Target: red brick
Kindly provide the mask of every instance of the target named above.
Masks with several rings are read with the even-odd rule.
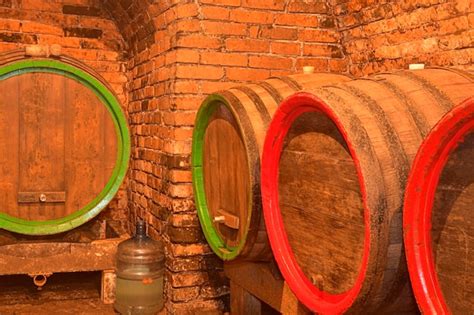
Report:
[[[57,35],[53,35],[41,34],[39,37],[38,43],[44,45],[48,45],[57,44],[62,45],[63,49],[72,48],[79,48],[81,44],[81,39],[74,37],[66,38],[68,37],[61,37]],[[84,52],[80,52],[76,51],[74,53],[82,55],[86,59],[93,60],[97,60],[97,50],[90,51],[92,50],[84,50]]]
[[[217,35],[223,34],[228,35],[245,35],[247,31],[247,24],[235,23],[223,22],[207,21],[203,21],[202,24],[203,29],[206,34]]]
[[[317,44],[305,44],[304,47],[303,51],[304,55],[313,56],[329,57],[338,58],[342,58],[343,56],[341,48],[338,46],[327,45]]]
[[[463,13],[474,12],[474,4],[472,0],[458,0],[456,1],[455,2],[456,6],[455,6],[457,11]]]
[[[191,139],[193,133],[193,129],[188,127],[178,127],[180,128],[175,128],[172,134],[172,137],[177,140],[182,140]],[[194,109],[198,109],[196,108],[191,108]],[[176,109],[180,110],[179,108]]]
[[[200,225],[197,215],[189,214],[172,214],[168,220],[169,224],[174,227],[199,227]],[[187,174],[189,173],[189,178],[190,176],[190,172],[188,171],[171,170],[170,173],[183,172]]]
[[[470,13],[468,16],[469,24],[471,29],[474,28],[474,13]]]
[[[275,69],[288,69],[292,68],[293,62],[291,59],[287,58],[268,56],[250,56],[249,59],[249,63],[250,67],[258,68]]]
[[[178,96],[173,98],[173,103],[177,110],[197,110],[200,106],[203,100],[202,97],[190,96]],[[198,83],[194,80],[196,84]]]
[[[169,26],[167,30],[175,34],[180,31],[185,32],[195,32],[200,31],[200,22],[196,19],[186,19],[182,20],[178,20],[170,25]]]
[[[20,30],[20,21],[16,20],[10,20],[0,19],[0,30],[5,30],[11,32],[19,32]]]
[[[174,257],[191,256],[201,255],[206,254],[211,252],[211,251],[208,245],[202,244],[194,244],[186,245],[176,244],[172,244],[171,247],[171,252]]]
[[[240,6],[241,4],[241,0],[200,0],[201,3],[208,4],[216,5],[229,6]]]
[[[169,185],[169,191],[168,189],[169,194],[171,197],[182,198],[188,198],[192,197],[193,193],[193,191],[192,184],[188,183],[181,183],[177,184],[173,184]],[[190,142],[188,138],[188,142],[187,145],[190,145]],[[177,141],[172,144],[176,145]]]
[[[291,0],[288,7],[289,12],[297,12],[310,13],[319,14],[330,13],[327,11],[329,11],[325,1],[317,0]]]
[[[177,65],[176,78],[203,79],[219,79],[223,77],[224,73],[222,67],[209,66],[201,65]]]
[[[175,302],[187,302],[191,301],[195,299],[199,296],[200,291],[200,287],[196,286],[193,287],[178,288],[174,288],[173,290],[170,290],[171,300]]]
[[[172,51],[166,54],[166,65],[178,62],[187,63],[197,63],[199,62],[199,58],[200,56],[198,51],[190,49],[179,48],[177,49]]]
[[[293,14],[284,13],[276,15],[275,20],[275,24],[280,25],[296,26],[311,27],[318,27],[319,25],[318,21],[318,17],[313,15],[299,14]]]
[[[346,59],[331,59],[333,60],[329,60],[329,71],[332,72],[340,73],[344,73],[348,71],[348,63]]]
[[[197,94],[199,91],[199,87],[198,83],[194,80],[185,80],[187,81],[181,80],[176,80],[174,83],[174,93],[179,94],[186,93]]]
[[[222,300],[217,300],[197,300],[190,303],[174,303],[169,306],[169,314],[181,314],[185,315],[198,314],[219,314],[223,313],[224,306]]]
[[[285,6],[285,1],[277,0],[242,0],[242,6],[245,7],[262,9],[273,10],[283,10]]]
[[[259,37],[258,36],[258,35],[260,28],[261,27],[257,26],[253,25],[255,26],[250,26],[249,29],[249,37],[254,39]]]
[[[201,9],[202,14],[204,19],[219,20],[228,20],[230,15],[231,10],[227,8],[211,6],[203,6]],[[235,21],[243,22],[245,22],[241,20],[237,20]],[[234,20],[236,19],[231,19]]]
[[[298,35],[298,39],[305,42],[316,42],[331,43],[335,43],[339,41],[339,35],[333,30],[324,30],[302,29],[304,30],[299,30]]]
[[[296,40],[298,36],[297,30],[296,28],[274,27],[263,27],[261,31],[260,36],[263,38],[273,39],[288,40]]]
[[[270,75],[272,77],[287,76],[295,73],[293,72],[295,71],[285,70],[271,70]]]
[[[302,50],[302,44],[300,43],[288,42],[272,42],[271,45],[271,51],[273,54],[286,55],[300,55]]]
[[[270,46],[268,41],[261,40],[245,39],[227,39],[225,42],[226,49],[230,51],[253,52],[269,52],[269,48]]]
[[[235,85],[235,83],[233,82],[226,82],[206,81],[202,81],[201,83],[201,87],[202,93],[206,94],[210,94],[215,92],[218,91],[228,89]],[[225,71],[228,73],[229,70]]]
[[[181,111],[179,112],[167,112],[163,113],[163,121],[166,125],[173,126],[191,126],[194,124],[195,114],[196,114],[193,110],[192,112],[186,111]]]
[[[58,12],[58,13],[62,11],[62,3],[58,2],[43,1],[31,0],[22,0],[21,3],[21,8],[25,10],[45,11],[50,12]]]
[[[442,21],[439,22],[438,27],[439,34],[443,34],[444,35],[448,34],[457,33],[461,30],[468,30],[469,28],[469,21],[466,15],[462,17],[457,17],[455,18]]]
[[[263,80],[269,77],[270,73],[268,70],[259,69],[239,68],[226,68],[226,76],[228,80],[239,81],[246,81]]]
[[[221,47],[221,41],[217,38],[213,38],[208,36],[197,34],[192,34],[188,35],[181,35],[177,38],[176,45],[178,47],[201,48],[211,48],[216,49]]]
[[[270,12],[262,11],[255,11],[249,10],[235,9],[230,12],[230,20],[234,21],[238,21],[243,23],[266,24],[271,24],[274,18],[274,14]]]
[[[247,65],[248,59],[246,55],[241,53],[232,53],[210,52],[201,52],[201,63],[205,64],[222,65],[245,66]]]
[[[196,4],[194,3],[190,3],[186,4],[178,5],[175,10],[176,10],[176,16],[179,18],[193,17],[198,15],[198,8]]]
[[[208,277],[207,273],[203,272],[184,272],[182,273],[172,274],[169,281],[172,286],[175,287],[188,287],[193,286],[200,285],[207,281]]]

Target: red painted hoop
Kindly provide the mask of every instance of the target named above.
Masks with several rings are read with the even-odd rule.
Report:
[[[410,277],[414,293],[418,304],[423,313],[430,314],[451,314],[442,293],[436,273],[432,251],[431,234],[431,211],[440,175],[451,153],[469,132],[474,132],[474,98],[469,98],[444,116],[431,131],[424,141],[419,149],[411,170],[405,196],[403,222],[405,249]]]
[[[342,123],[329,106],[313,94],[303,92],[299,92],[284,100],[276,112],[270,125],[265,140],[262,159],[261,182],[264,215],[267,232],[274,255],[281,272],[289,286],[299,300],[312,311],[323,314],[338,314],[344,312],[353,304],[361,289],[364,281],[367,269],[370,249],[370,212],[367,205],[367,196],[359,161]],[[365,229],[363,256],[358,276],[352,288],[342,294],[330,294],[316,288],[305,275],[297,263],[286,233],[278,201],[278,184],[279,162],[284,140],[293,122],[301,115],[308,112],[319,112],[324,114],[333,121],[344,139],[348,147],[356,168],[363,200]]]

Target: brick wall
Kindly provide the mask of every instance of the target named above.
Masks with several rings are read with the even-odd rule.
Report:
[[[338,27],[342,32],[345,51],[350,65],[350,72],[357,75],[367,74],[392,69],[406,68],[411,63],[424,63],[428,65],[455,66],[463,68],[472,67],[474,60],[474,2],[470,0],[422,0],[384,1],[367,0],[361,1],[331,0],[334,12],[337,17]]]
[[[462,48],[473,22],[466,28],[467,11],[472,12],[469,4],[437,3],[432,1],[418,9],[408,2],[353,1],[281,0],[212,0],[118,1],[106,0],[105,6],[115,20],[126,42],[129,55],[128,69],[131,80],[128,85],[129,99],[128,107],[133,144],[129,196],[132,218],[143,217],[151,224],[150,233],[153,237],[164,237],[167,249],[167,311],[181,314],[188,310],[221,308],[228,291],[218,261],[204,241],[195,212],[192,194],[190,162],[192,128],[196,111],[205,96],[214,91],[236,84],[299,71],[303,65],[314,65],[317,71],[351,72],[358,75],[388,69],[405,67],[407,63],[433,61],[448,50],[448,55],[435,63],[445,65],[470,63],[459,57],[473,51]],[[424,22],[426,10],[432,10],[433,19],[443,20],[460,19],[459,32],[431,26]],[[435,33],[437,46],[424,35],[430,31]],[[443,40],[450,42],[449,47],[443,50]],[[390,49],[402,51],[397,57]]]
[[[223,309],[222,302],[228,291],[219,260],[212,254],[203,237],[196,214],[192,193],[190,165],[192,127],[197,109],[207,94],[243,82],[301,71],[302,65],[314,65],[317,71],[347,71],[338,34],[334,30],[335,20],[324,1],[223,0],[165,1],[111,1],[105,1],[108,10],[117,21],[127,43],[130,59],[128,64],[131,80],[128,85],[130,122],[133,143],[129,200],[133,219],[140,216],[151,223],[149,230],[153,237],[163,236],[167,249],[167,310],[180,314],[191,309]]]
[[[222,309],[228,293],[220,262],[211,252],[202,236],[193,201],[190,168],[191,138],[195,114],[204,97],[212,92],[242,83],[301,71],[302,65],[314,65],[317,71],[349,72],[359,75],[396,68],[405,68],[408,63],[419,62],[441,65],[472,66],[473,52],[473,3],[469,0],[446,1],[428,0],[409,1],[283,0],[66,0],[45,1],[24,0],[0,0],[0,51],[12,49],[29,44],[61,44],[66,53],[81,60],[100,72],[111,85],[127,109],[132,139],[132,154],[126,195],[122,189],[118,199],[123,209],[130,206],[132,223],[140,216],[150,223],[149,232],[152,237],[164,239],[166,246],[166,278],[167,308],[170,313],[183,314],[194,309]]]
[[[45,1],[27,0],[0,0],[0,52],[22,48],[28,45],[45,45],[58,44],[62,46],[62,53],[75,58],[86,64],[99,73],[109,84],[123,105],[127,104],[128,96],[125,89],[125,85],[127,81],[124,52],[124,42],[114,22],[108,17],[108,13],[93,1],[84,0]],[[125,222],[128,216],[127,181],[125,181],[116,198],[112,201],[107,210],[103,210],[100,216],[111,217]]]

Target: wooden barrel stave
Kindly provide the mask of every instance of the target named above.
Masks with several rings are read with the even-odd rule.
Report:
[[[233,88],[212,95],[204,101],[198,114],[196,120],[195,132],[193,136],[193,179],[198,212],[206,237],[212,248],[222,259],[229,260],[239,257],[251,260],[267,260],[271,258],[271,252],[269,248],[265,230],[265,226],[260,214],[261,210],[260,183],[260,161],[265,133],[273,113],[283,99],[300,89],[313,87],[328,83],[348,80],[347,76],[332,74],[305,74],[286,77],[272,78],[267,80]],[[211,168],[206,162],[205,150],[206,144],[204,140],[206,132],[208,116],[214,106],[225,106],[237,122],[235,128],[240,135],[245,148],[247,163],[247,169],[241,172],[246,172],[249,184],[244,188],[247,192],[249,205],[243,215],[244,220],[239,220],[239,238],[234,242],[226,243],[224,236],[219,233],[219,229],[212,221],[216,216],[216,206],[215,201],[211,201],[213,188],[207,185],[207,191],[201,187],[206,180],[204,173]],[[219,177],[216,173],[213,178],[215,182]],[[233,181],[230,177],[220,181]],[[232,212],[234,216],[238,212],[235,208]],[[230,191],[231,195],[235,193]],[[207,206],[208,202],[211,208]]]
[[[358,292],[347,292],[345,297],[334,298],[332,302],[314,294],[314,286],[308,286],[304,289],[297,288],[298,285],[304,286],[294,274],[297,270],[287,266],[287,258],[276,257],[284,276],[308,307],[317,312],[339,312],[343,311],[375,313],[390,309],[395,312],[399,309],[400,300],[413,309],[414,305],[409,286],[406,285],[407,274],[402,240],[401,215],[404,190],[410,165],[422,139],[442,115],[468,94],[474,83],[468,76],[444,69],[428,69],[421,71],[403,71],[390,74],[381,74],[367,79],[362,79],[312,90],[310,95],[300,93],[287,99],[277,112],[268,132],[265,145],[263,161],[262,188],[267,226],[270,236],[272,248],[280,251],[289,249],[281,245],[282,239],[273,234],[282,233],[282,228],[268,225],[277,222],[275,206],[279,201],[272,195],[276,193],[274,182],[276,181],[274,165],[277,165],[281,147],[275,140],[285,136],[278,130],[286,130],[282,122],[295,112],[294,107],[307,102],[322,103],[339,123],[350,142],[354,155],[357,159],[362,181],[366,191],[365,202],[370,215],[370,236],[369,246],[370,250],[365,267],[360,270],[365,272],[365,280],[354,283],[361,286]]]

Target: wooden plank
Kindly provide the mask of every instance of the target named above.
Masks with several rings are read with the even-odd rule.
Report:
[[[19,173],[18,153],[19,143],[19,97],[18,93],[19,85],[19,80],[15,77],[0,81],[0,92],[2,96],[0,99],[0,212],[2,212],[15,217],[19,216],[17,201],[17,192]]]
[[[49,242],[45,241],[41,242],[36,242],[22,243],[0,246],[0,275],[19,274],[31,274],[84,271],[91,271],[115,269],[115,257],[118,244],[129,237],[128,235],[123,235],[118,238],[94,241],[87,243]]]
[[[103,129],[102,127],[101,137],[103,144],[103,168],[103,186],[107,183],[111,176],[114,168],[116,164],[118,154],[117,141],[118,136],[115,129],[114,123],[112,119],[108,110],[104,108],[102,115],[102,121]]]
[[[112,119],[109,117],[104,117],[105,107],[91,90],[79,83],[73,80],[67,80],[65,88],[67,92],[66,97],[67,110],[65,114],[65,120],[68,127],[66,131],[65,149],[66,169],[66,184],[68,191],[68,197],[66,203],[65,215],[70,214],[82,208],[95,198],[105,186],[104,177],[105,170],[104,169],[104,119]],[[116,141],[112,134],[111,141]]]
[[[289,289],[274,263],[238,262],[225,262],[224,267],[225,275],[231,280],[231,301],[232,299],[232,284],[236,285],[243,289],[275,310],[287,315],[300,314],[312,314],[305,306],[301,304]]]
[[[229,279],[247,290],[256,297],[275,309],[279,309],[281,302],[281,296],[283,289],[283,279],[276,269],[271,267],[269,263],[263,263],[243,262],[239,263],[225,262],[224,269],[226,275]]]
[[[231,282],[230,286],[231,292],[231,315],[245,315],[249,314],[256,315],[261,315],[261,311],[262,307],[261,302],[255,297],[243,288],[234,282]]]
[[[296,260],[307,278],[321,290],[333,294],[339,294],[351,289],[359,272],[363,254],[364,236],[364,211],[356,168],[344,140],[334,124],[327,118],[321,114],[313,112],[301,115],[294,123],[285,140],[285,146],[280,159],[279,174],[279,203],[285,228],[290,245],[295,255]]]
[[[19,86],[20,119],[19,136],[19,191],[65,191],[64,181],[65,177],[64,168],[64,88],[64,77],[58,75],[42,73],[31,73],[18,76]],[[31,220],[45,220],[61,217],[64,210],[64,204],[54,204],[45,203],[36,205],[24,204],[19,204],[20,217]]]
[[[64,203],[66,199],[66,194],[65,190],[60,192],[18,192],[18,203]]]
[[[307,315],[311,313],[306,307],[299,302],[293,293],[285,281],[283,288],[282,296],[281,301],[280,308],[279,310],[281,314],[286,315]]]

